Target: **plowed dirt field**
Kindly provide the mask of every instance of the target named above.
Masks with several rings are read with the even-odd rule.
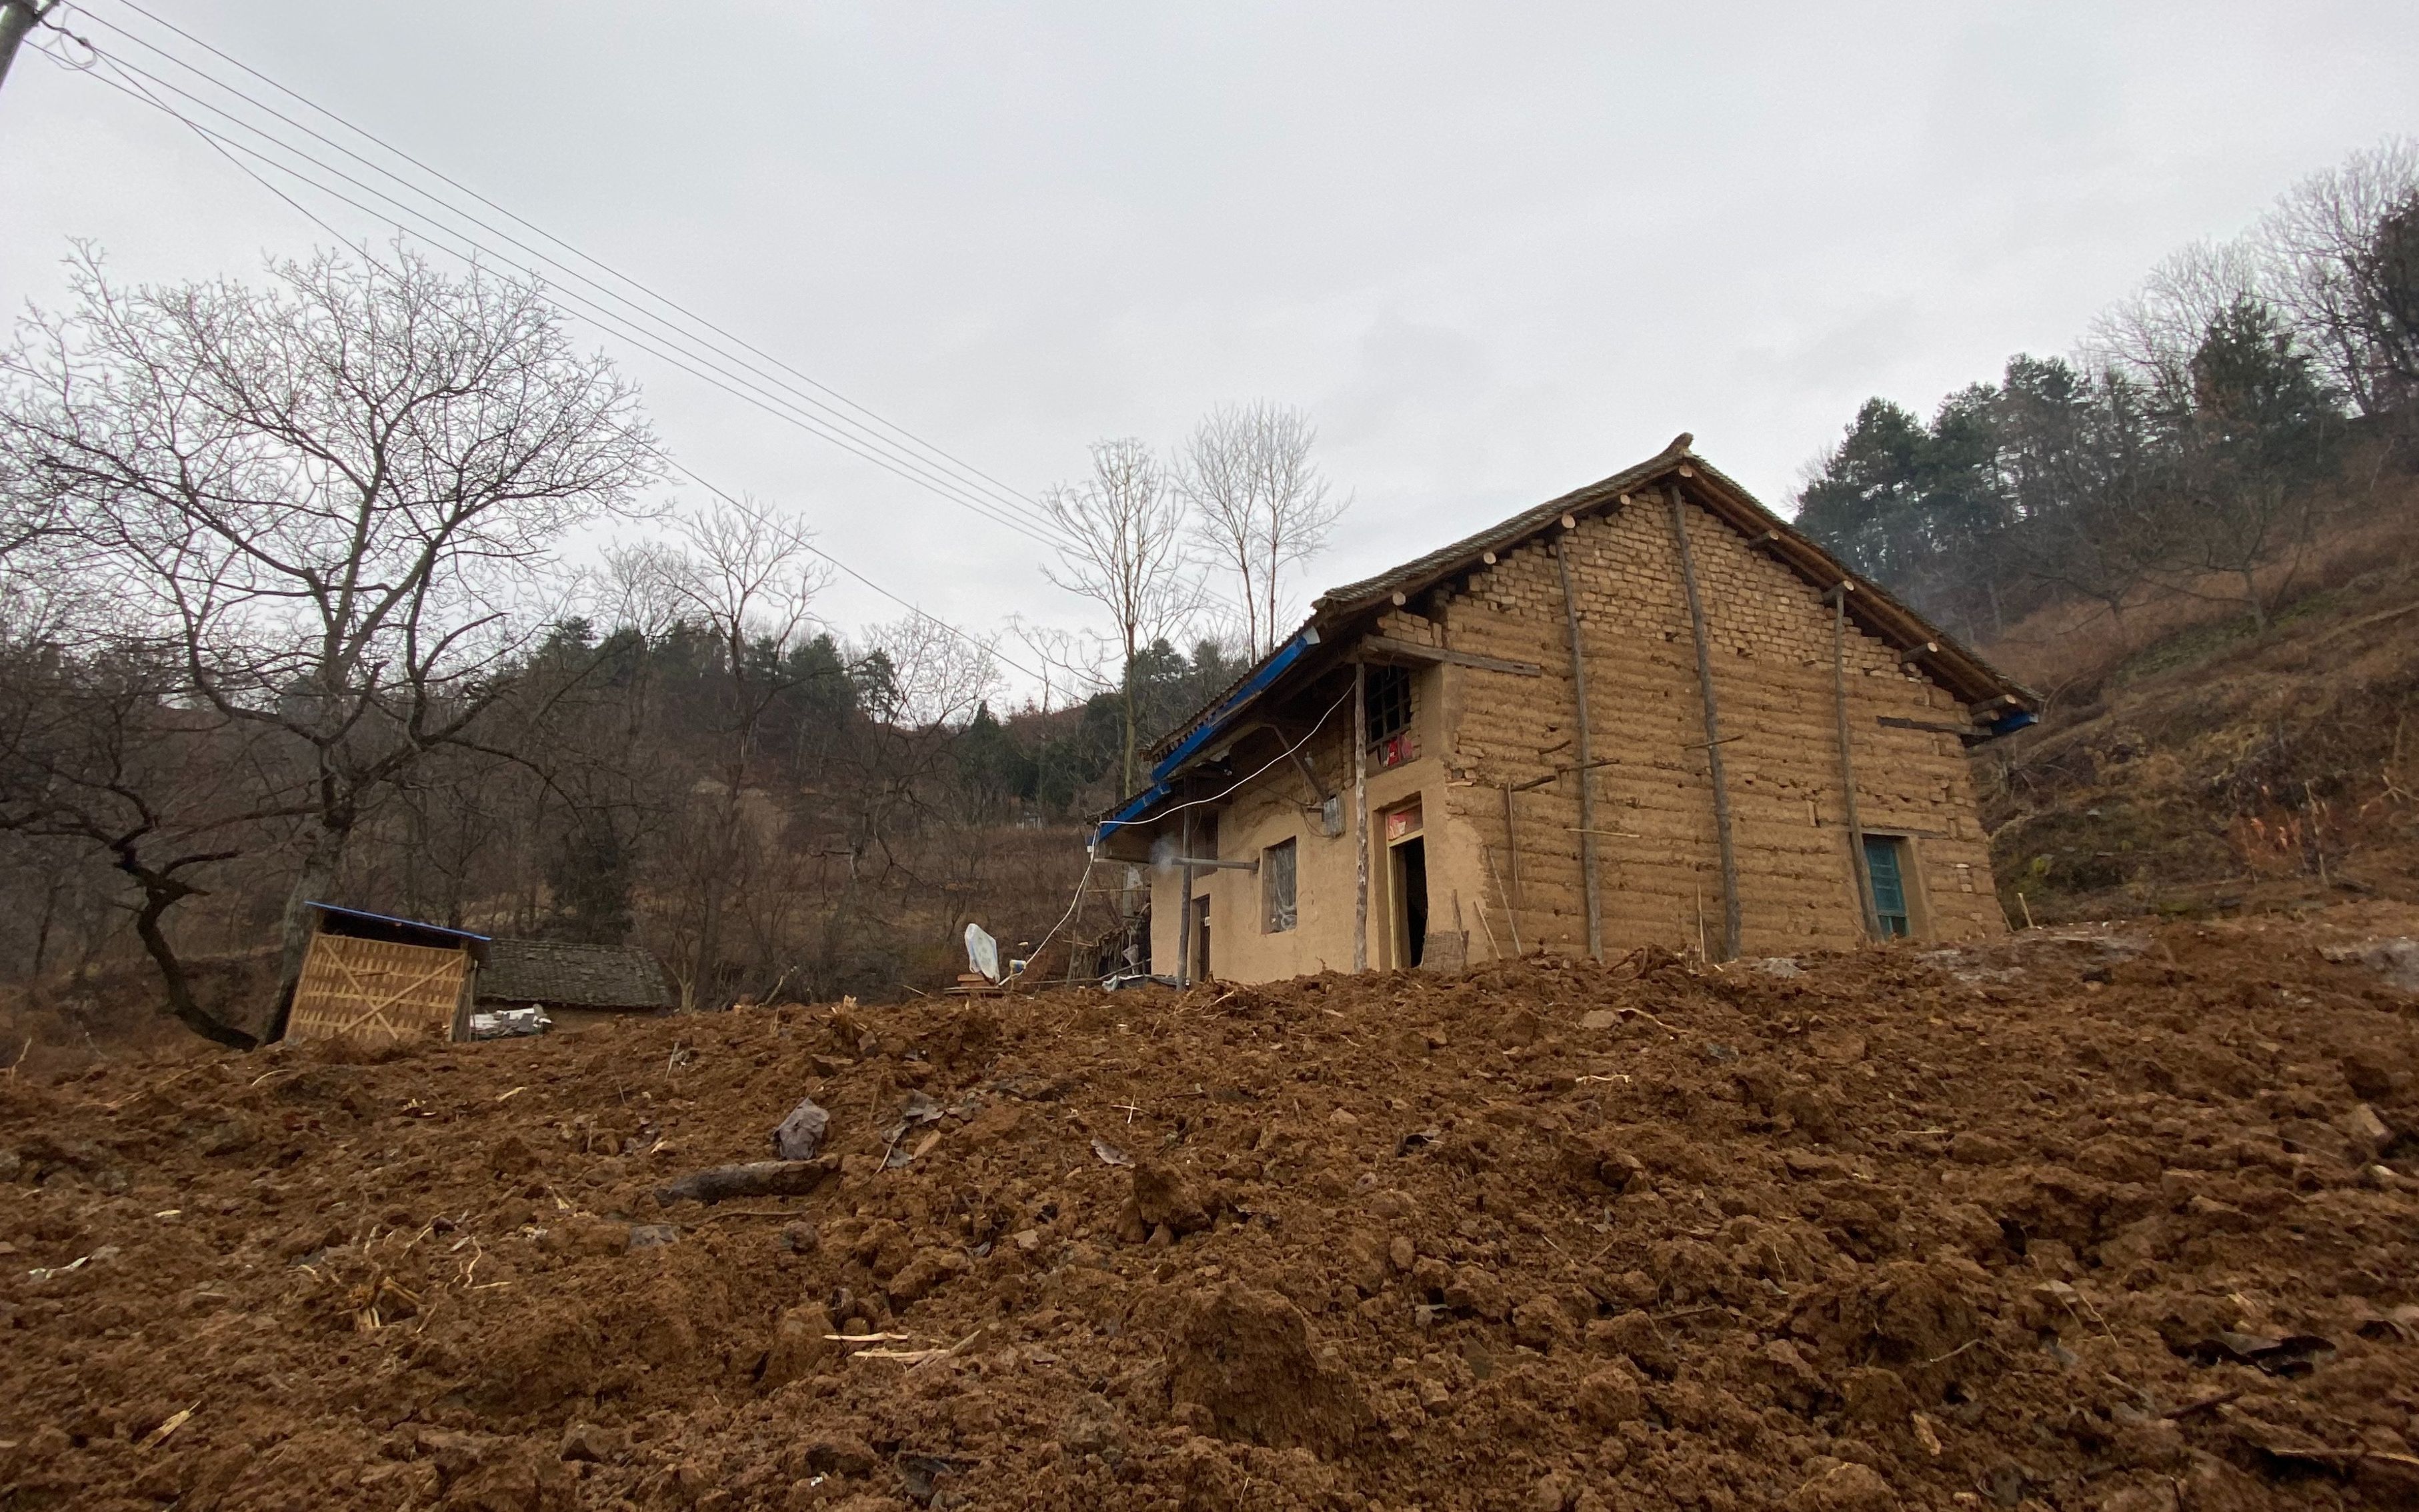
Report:
[[[0,1076],[0,1507],[873,1507],[1749,1509],[2411,1507],[2419,1500],[2419,951],[2393,946],[2419,918],[2380,906],[2289,921],[2078,929],[1946,952],[1913,946],[1709,969],[1650,954],[1608,966],[1554,965],[873,1008],[799,1006],[636,1023],[539,1040],[361,1054],[326,1046],[106,1061],[64,1079]],[[805,1195],[699,1203],[657,1195],[699,1168],[772,1158],[771,1131],[809,1096],[831,1115]]]

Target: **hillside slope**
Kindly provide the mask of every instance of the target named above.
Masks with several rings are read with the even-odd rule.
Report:
[[[356,1059],[324,1047],[109,1062],[64,1079],[0,1078],[0,1507],[889,1507],[1731,1509],[2379,1507],[2419,1498],[2419,980],[2374,937],[2410,933],[2419,911],[2368,903],[2316,919],[2040,933],[1953,952],[1904,946],[1703,972],[1668,958],[1194,989],[871,1009],[784,1008]],[[680,1172],[766,1156],[768,1132],[806,1094],[831,1115],[811,1193],[707,1205],[657,1195]]]
[[[2054,693],[2039,727],[1980,748],[1977,759],[2001,899],[2012,922],[2109,918],[2146,914],[2195,917],[2248,909],[2310,906],[2351,897],[2419,900],[2419,480],[2412,480],[2354,532],[2327,543],[2306,594],[2285,604],[2264,634],[2219,606],[2165,605],[2166,628],[2139,633],[2139,650],[2111,654],[2104,625],[1993,649],[2016,674]]]

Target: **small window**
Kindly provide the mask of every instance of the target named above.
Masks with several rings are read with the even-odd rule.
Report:
[[[1410,728],[1412,717],[1411,672],[1401,667],[1374,667],[1369,670],[1365,695],[1368,733],[1371,748],[1379,753],[1381,766],[1395,766],[1410,757]]]
[[[1867,835],[1864,840],[1864,852],[1875,918],[1883,938],[1904,938],[1912,933],[1905,862],[1906,845],[1902,838]]]
[[[1297,923],[1297,846],[1295,839],[1288,839],[1263,850],[1261,870],[1264,904],[1264,932],[1272,933],[1292,931]]]

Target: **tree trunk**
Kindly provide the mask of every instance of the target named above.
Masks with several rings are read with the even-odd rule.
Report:
[[[316,922],[308,903],[325,901],[336,883],[352,825],[348,819],[339,821],[324,816],[288,896],[282,922],[280,976],[261,1043],[277,1041],[284,1035]]]
[[[239,1050],[256,1049],[258,1041],[251,1035],[219,1020],[201,1008],[193,996],[189,974],[160,925],[166,909],[196,889],[173,880],[138,878],[146,898],[134,918],[134,930],[158,969],[169,1000],[171,1013],[193,1031],[222,1045]]]
[[[699,940],[690,973],[689,1002],[684,1006],[692,1011],[702,1011],[710,1006],[713,978],[718,970],[718,957],[722,891],[720,867],[709,869],[701,895]]]
[[[56,915],[57,901],[63,884],[54,872],[45,889],[43,903],[37,928],[32,964],[32,975],[38,978],[42,974],[46,964],[48,946]]]
[[[1133,655],[1129,648],[1121,686],[1122,751],[1120,797],[1131,796],[1135,790],[1135,770],[1137,744]]]
[[[690,1008],[702,1011],[718,1005],[718,995],[713,986],[719,968],[719,950],[723,907],[731,873],[736,869],[743,815],[740,809],[744,765],[733,769],[727,781],[723,803],[716,818],[716,855],[710,859],[701,896],[699,943],[691,976]]]
[[[2255,626],[2255,634],[2264,636],[2268,627],[2267,615],[2257,585],[2255,568],[2242,568],[2239,571],[2244,587],[2246,602],[2251,611]]]

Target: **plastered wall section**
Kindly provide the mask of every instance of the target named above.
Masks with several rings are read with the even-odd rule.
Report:
[[[1282,761],[1218,805],[1218,857],[1252,860],[1288,837],[1296,842],[1297,917],[1292,930],[1267,930],[1260,874],[1237,870],[1196,873],[1193,894],[1210,899],[1212,970],[1222,980],[1258,981],[1352,967],[1356,886],[1351,805],[1352,779],[1351,712],[1348,700],[1331,708],[1302,753],[1331,791],[1343,795],[1344,831],[1332,839],[1321,834],[1313,789],[1288,761]],[[1413,675],[1411,760],[1381,771],[1372,756],[1367,787],[1373,822],[1386,810],[1441,792],[1444,766],[1430,754],[1439,748],[1438,675],[1432,668]],[[1173,976],[1180,961],[1180,871],[1169,866],[1152,872],[1152,956],[1154,972]],[[1389,908],[1382,855],[1372,870],[1370,964],[1385,965],[1383,924]],[[1239,753],[1237,765],[1248,772],[1283,750],[1266,735]],[[1181,825],[1168,822],[1158,833],[1176,838]]]
[[[1668,504],[1643,496],[1564,532],[1587,665],[1600,884],[1607,954],[1643,945],[1718,945],[1722,903],[1718,841],[1693,640]],[[1743,955],[1779,954],[1861,938],[1834,712],[1833,613],[1818,589],[1693,503],[1684,507],[1707,628],[1739,870]],[[1508,949],[1516,928],[1523,945],[1577,953],[1585,949],[1574,699],[1564,595],[1547,537],[1508,553],[1431,604],[1437,629],[1454,649],[1545,667],[1542,679],[1456,666],[1443,669],[1440,711],[1451,735],[1437,751],[1450,847],[1461,855],[1446,885],[1483,888],[1493,933],[1472,939],[1471,958]],[[1950,940],[2003,933],[1967,763],[1956,735],[1877,723],[1886,717],[1961,729],[1969,717],[1957,700],[1851,620],[1845,640],[1847,696],[1861,823],[1868,832],[1905,836],[1916,933]],[[1545,784],[1517,795],[1508,830],[1502,790],[1545,777]]]

